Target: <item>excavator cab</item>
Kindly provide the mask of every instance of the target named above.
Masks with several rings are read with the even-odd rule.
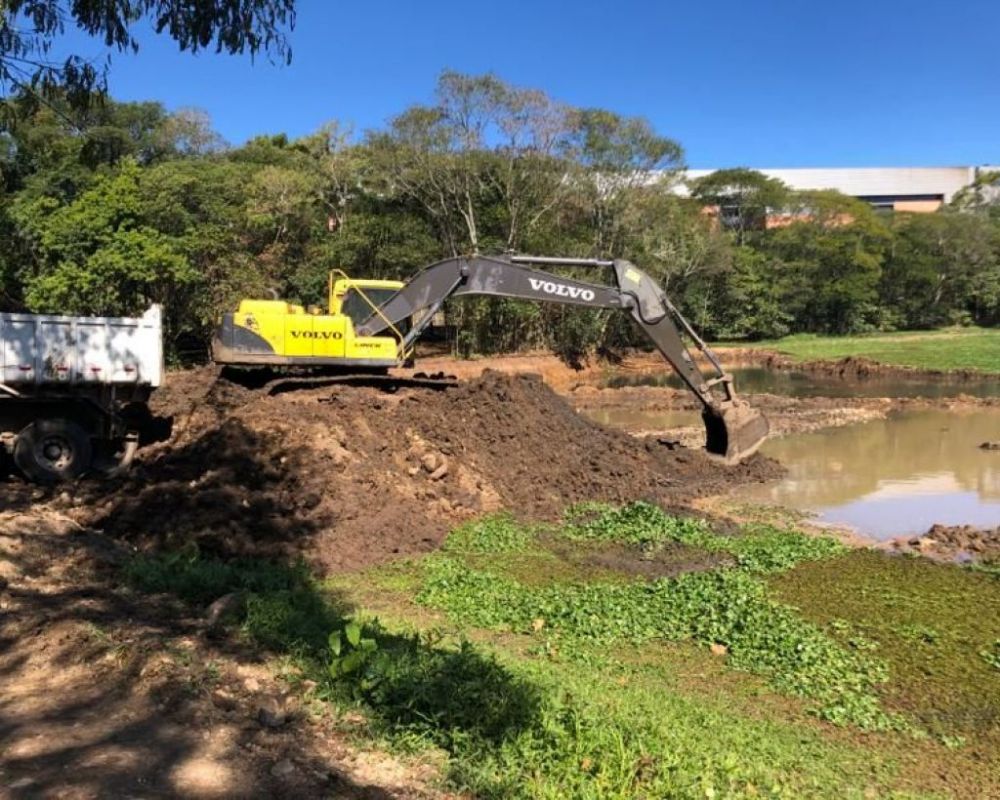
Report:
[[[278,300],[243,299],[236,312],[224,315],[212,341],[212,359],[221,364],[244,367],[265,366],[382,369],[398,366],[405,360],[402,344],[407,328],[405,321],[389,326],[384,334],[367,336],[357,334],[358,323],[378,312],[380,305],[399,291],[403,284],[397,281],[351,279],[339,272],[331,273],[328,289],[328,308],[326,313],[312,313],[312,309]]]
[[[386,280],[363,280],[344,277],[334,278],[339,273],[332,273],[329,285],[329,314],[334,315],[342,314],[348,317],[356,327],[371,316],[375,311],[402,288],[403,282]]]

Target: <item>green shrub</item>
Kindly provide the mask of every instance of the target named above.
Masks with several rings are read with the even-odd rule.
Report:
[[[196,548],[186,548],[172,553],[134,556],[124,566],[124,577],[127,583],[145,592],[165,592],[174,594],[184,601],[195,604],[206,604],[225,594],[236,591],[260,593],[291,589],[301,586],[310,580],[307,568],[303,564],[289,565],[258,559],[236,559],[228,561],[203,557]]]

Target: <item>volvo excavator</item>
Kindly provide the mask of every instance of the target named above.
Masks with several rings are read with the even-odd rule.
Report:
[[[428,266],[406,282],[352,280],[342,273],[330,280],[328,314],[276,300],[243,300],[235,313],[225,314],[212,342],[215,362],[236,367],[302,367],[335,370],[383,370],[412,363],[416,342],[448,298],[478,295],[557,303],[625,312],[631,316],[702,405],[702,416],[706,429],[706,450],[731,466],[751,456],[762,444],[768,433],[767,418],[736,396],[732,377],[650,276],[626,260],[579,259],[507,255],[475,256],[449,258]],[[608,284],[589,283],[543,271],[540,267],[587,267],[610,270],[612,281]],[[708,363],[709,375],[705,374],[684,342],[686,336]]]

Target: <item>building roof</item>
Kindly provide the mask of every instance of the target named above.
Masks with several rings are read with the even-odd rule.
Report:
[[[777,178],[794,190],[810,190],[833,189],[855,197],[876,197],[941,196],[944,202],[949,202],[956,192],[972,183],[980,171],[998,169],[994,167],[957,166],[953,167],[898,167],[757,169],[768,177]],[[717,171],[710,169],[691,169],[682,174],[681,179],[686,182],[705,176]]]

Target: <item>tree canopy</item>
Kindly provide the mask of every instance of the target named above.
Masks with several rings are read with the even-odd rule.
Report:
[[[292,53],[285,33],[295,22],[294,0],[4,0],[0,5],[0,97],[19,92],[25,101],[60,96],[74,106],[85,106],[93,93],[105,91],[110,57],[96,64],[75,53],[58,59],[53,57],[54,46],[69,24],[102,41],[109,49],[120,52],[139,50],[140,43],[134,31],[140,23],[148,23],[157,34],[165,34],[175,41],[181,50],[195,52],[211,48],[217,52],[258,54],[263,53],[288,62]]]
[[[837,192],[797,192],[750,169],[725,170],[696,182],[689,197],[679,190],[681,147],[642,120],[600,110],[570,108],[538,90],[511,86],[495,76],[445,72],[432,102],[403,109],[383,130],[356,133],[336,121],[299,140],[276,134],[258,136],[240,147],[225,146],[203,113],[192,110],[166,111],[159,103],[102,103],[79,109],[59,94],[43,106],[20,94],[3,105],[21,104],[0,141],[0,309],[82,313],[138,314],[151,302],[164,303],[172,357],[203,358],[214,321],[242,297],[277,295],[308,304],[324,304],[327,274],[334,267],[360,277],[404,278],[436,259],[476,251],[629,258],[651,273],[707,336],[759,338],[799,331],[834,333],[1000,321],[1000,216],[990,182],[935,214],[882,213]],[[625,315],[503,300],[458,301],[445,307],[452,344],[463,353],[549,346],[573,359],[590,350],[643,344]]]

